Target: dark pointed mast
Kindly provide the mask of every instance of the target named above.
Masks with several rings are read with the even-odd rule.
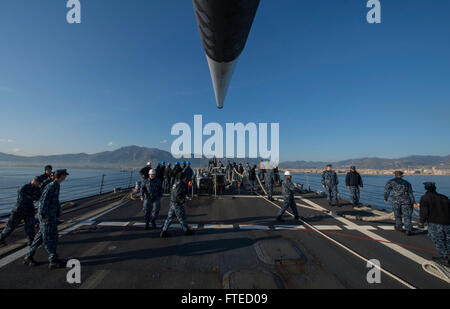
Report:
[[[219,109],[223,108],[226,95],[237,61],[244,48],[254,20],[260,1],[261,0],[193,0],[194,9],[198,25],[203,47],[206,53],[216,97],[217,106]]]

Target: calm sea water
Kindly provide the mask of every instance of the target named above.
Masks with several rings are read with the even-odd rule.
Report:
[[[390,205],[386,205],[384,202],[384,187],[387,181],[393,178],[393,176],[374,175],[362,175],[364,186],[364,188],[361,192],[361,202],[365,204],[375,206],[379,208],[385,208],[390,209]],[[410,182],[412,185],[417,202],[419,202],[421,197],[425,192],[423,184],[425,182],[436,182],[438,191],[439,192],[450,197],[450,176],[405,176],[404,179]],[[295,182],[307,185],[309,183],[312,191],[323,191],[321,183],[321,174],[296,174],[292,177]],[[339,184],[338,188],[341,198],[349,200],[350,198],[349,191],[345,186],[345,175],[338,175],[339,180]]]
[[[133,173],[114,170],[100,170],[78,169],[69,169],[68,171],[70,174],[61,186],[61,194],[60,198],[61,202],[92,196],[100,193],[100,189],[102,181],[103,175],[105,175],[103,185],[102,192],[109,192],[116,188],[126,188],[130,183],[132,187],[140,178],[137,171]],[[14,207],[17,197],[17,192],[19,188],[25,184],[30,182],[33,177],[43,174],[42,169],[29,167],[12,168],[6,167],[0,167],[0,216],[8,214],[12,207]]]

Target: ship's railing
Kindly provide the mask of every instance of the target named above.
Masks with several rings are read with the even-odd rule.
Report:
[[[71,178],[70,175],[64,183],[63,183],[60,195],[60,200],[62,203],[73,200],[95,196],[111,192],[116,189],[128,189],[134,187],[136,182],[140,180],[139,172],[129,171],[125,172],[98,175],[89,177]],[[0,187],[0,217],[8,214],[10,210],[14,207],[17,199],[18,191],[21,187],[24,184],[17,186]]]

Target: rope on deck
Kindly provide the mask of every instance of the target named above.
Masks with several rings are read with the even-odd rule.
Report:
[[[351,220],[363,221],[370,222],[382,221],[389,220],[395,220],[395,217],[393,212],[388,214],[373,216],[368,216],[348,215],[343,215],[341,216]]]
[[[432,275],[440,279],[445,281],[450,284],[450,268],[444,266],[439,264],[432,261],[428,261],[422,264],[422,266],[423,270]]]

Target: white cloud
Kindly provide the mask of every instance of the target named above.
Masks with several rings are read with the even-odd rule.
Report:
[[[14,143],[14,140],[10,139],[0,139],[0,143],[10,143],[8,144]]]
[[[169,142],[167,141],[169,140],[165,139],[159,142],[162,144],[165,144]]]
[[[112,142],[112,141],[108,143],[108,146],[111,147],[115,145],[114,142]]]
[[[17,153],[21,151],[21,149],[19,148],[16,148],[12,149],[13,154],[14,153]]]

